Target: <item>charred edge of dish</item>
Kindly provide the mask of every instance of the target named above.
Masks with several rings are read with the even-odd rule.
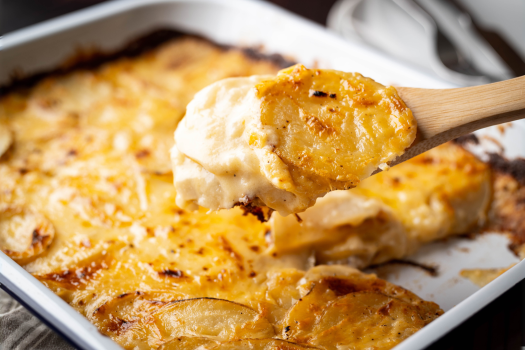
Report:
[[[457,138],[453,140],[454,143],[459,145],[464,146],[470,144],[478,145],[480,141],[479,142],[479,138],[476,135],[471,133],[471,134],[464,135]]]
[[[167,29],[159,29],[130,41],[121,48],[111,52],[104,52],[98,49],[92,49],[89,53],[79,49],[72,56],[67,59],[57,68],[40,72],[26,76],[19,72],[13,72],[9,83],[0,87],[0,96],[4,95],[12,91],[32,87],[41,80],[50,76],[64,75],[79,70],[88,70],[96,68],[107,62],[122,58],[133,58],[153,49],[170,40],[183,36],[184,34],[178,31]]]
[[[428,265],[412,261],[410,260],[394,259],[383,263],[369,266],[369,268],[373,269],[374,268],[379,268],[384,266],[396,264],[397,265],[405,265],[414,267],[422,269],[422,270],[428,274],[433,277],[437,277],[439,274],[439,270],[438,266]]]
[[[247,58],[258,61],[267,61],[275,65],[279,68],[286,68],[296,63],[286,58],[279,54],[268,54],[262,53],[258,48],[245,48],[232,45],[224,45],[218,44],[204,37],[198,35],[186,33],[173,29],[161,28],[140,36],[128,42],[118,49],[113,51],[104,51],[96,47],[89,49],[84,48],[78,49],[73,55],[66,59],[56,69],[43,70],[32,74],[26,75],[21,71],[13,71],[8,82],[4,85],[0,85],[0,97],[12,92],[27,89],[32,87],[45,78],[52,76],[62,76],[78,70],[90,70],[95,69],[106,63],[123,58],[133,58],[155,49],[169,41],[183,37],[189,37],[204,41],[222,50],[238,50],[244,54]]]
[[[488,162],[493,170],[501,173],[509,175],[512,177],[523,186],[525,186],[525,158],[518,158],[511,160],[507,159],[499,154],[495,153],[490,153]]]
[[[210,42],[213,44],[225,50],[238,50],[243,53],[247,57],[256,61],[268,61],[280,68],[287,68],[297,63],[290,59],[286,58],[280,54],[268,54],[261,52],[261,48],[245,47],[240,47],[232,45],[221,45]]]

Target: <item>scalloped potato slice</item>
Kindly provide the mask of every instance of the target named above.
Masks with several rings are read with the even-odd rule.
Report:
[[[277,213],[273,215],[270,221],[273,246],[277,252],[291,252],[311,249],[315,252],[316,261],[320,263],[331,262],[343,262],[359,268],[397,258],[402,258],[410,248],[410,242],[403,226],[393,214],[390,208],[377,199],[355,194],[353,190],[347,191],[334,191],[319,199],[315,205],[300,214],[301,222],[292,216],[283,217]]]
[[[267,159],[273,167],[282,162],[289,168],[293,182],[299,192],[325,193],[332,190],[348,189],[357,185],[361,179],[368,177],[374,170],[401,155],[415,138],[417,126],[411,112],[397,94],[395,88],[384,86],[357,73],[348,73],[332,70],[308,69],[300,64],[281,71],[275,78],[262,81],[256,85],[257,96],[261,101],[260,125],[250,136],[250,145],[268,150]]]
[[[490,167],[456,144],[450,142],[439,146],[392,168],[364,180],[357,187],[347,191],[334,191],[319,199],[315,205],[299,215],[303,221],[299,222],[294,217],[275,214],[271,218],[273,246],[280,253],[312,249],[318,263],[347,263],[355,267],[361,268],[395,259],[400,259],[413,253],[423,244],[449,236],[468,232],[484,223],[491,197],[491,172]]]
[[[485,222],[492,195],[492,186],[491,181],[492,173],[489,165],[479,160],[472,154],[453,142],[449,142],[428,151],[392,168],[388,171],[377,174],[364,181],[356,188],[351,190],[354,194],[358,194],[379,200],[393,210],[395,216],[403,223],[410,240],[414,241],[413,248],[405,254],[409,254],[422,244],[453,235],[465,233],[480,226]]]
[[[409,336],[442,314],[444,312],[434,303],[424,301],[409,291],[380,279],[373,275],[366,275],[348,267],[335,265],[315,267],[306,274],[305,279],[311,288],[289,311],[282,323],[281,337],[290,341],[328,349],[349,348],[362,348],[389,349]]]
[[[271,324],[256,311],[247,306],[227,300],[208,298],[196,298],[171,302],[153,313],[137,322],[120,334],[119,340],[124,342],[128,346],[136,342],[147,341],[150,346],[158,345],[166,340],[182,336],[203,336],[214,337],[220,340],[230,340],[244,338],[265,338],[274,336],[274,330]]]
[[[128,323],[135,321],[152,313],[170,302],[183,299],[181,295],[173,292],[163,291],[153,291],[145,292],[138,291],[130,293],[125,293],[117,296],[105,302],[88,315],[89,320],[97,326],[103,334],[117,334],[126,329]]]
[[[325,309],[314,329],[308,342],[313,345],[322,344],[325,349],[336,349],[341,346],[352,346],[362,349],[370,348],[379,349],[390,349],[426,325],[429,319],[423,319],[415,307],[407,307],[406,303],[379,293],[367,291],[349,294],[334,301]]]
[[[215,336],[222,339],[247,338],[262,338],[272,336],[274,333],[272,326],[265,318],[260,317],[259,313],[247,306],[230,301],[218,299],[206,298],[194,299],[174,302],[166,306],[152,315],[156,320],[160,330],[164,334],[173,336],[174,332],[182,334],[190,334],[211,336]]]
[[[9,206],[0,209],[0,249],[11,258],[20,264],[26,264],[33,260],[46,251],[55,236],[55,229],[51,222],[41,214],[18,206]]]

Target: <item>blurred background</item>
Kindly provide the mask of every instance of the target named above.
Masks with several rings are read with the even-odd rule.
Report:
[[[470,86],[508,79],[525,74],[525,1],[520,0],[317,0],[269,0],[280,6],[327,27],[345,38],[374,48],[428,73],[459,86]],[[99,3],[105,0],[0,0],[0,33],[6,33],[56,16]]]
[[[478,85],[525,75],[525,0],[313,0],[270,0],[275,4],[327,27],[345,39],[369,46],[413,67],[459,86]],[[428,349],[506,349],[510,350],[525,349],[525,281],[523,281]],[[35,23],[103,2],[105,0],[0,0],[0,36]]]

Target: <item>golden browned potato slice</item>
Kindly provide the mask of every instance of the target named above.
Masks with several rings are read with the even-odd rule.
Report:
[[[20,264],[25,264],[35,259],[47,249],[53,240],[55,234],[55,230],[52,224],[42,214],[17,206],[6,206],[0,209],[0,249],[7,255]]]
[[[307,272],[291,269],[270,272],[256,309],[232,301],[208,298],[186,299],[165,304],[155,311],[138,319],[120,320],[118,331],[107,333],[126,349],[146,349],[159,347],[164,350],[197,348],[208,349],[300,349],[312,348],[334,349],[343,347],[389,349],[420,329],[444,312],[434,303],[424,301],[409,291],[380,279],[346,266],[316,266]],[[111,321],[121,316],[113,313],[100,316]],[[137,297],[131,295],[125,295],[122,299]],[[158,299],[161,295],[151,296]]]
[[[142,341],[147,340],[150,346],[161,343],[174,337],[187,336],[207,336],[225,340],[244,338],[266,338],[274,336],[274,330],[271,324],[256,311],[247,306],[227,300],[208,298],[198,298],[194,299],[175,301],[164,306],[147,317],[141,319],[120,334],[118,341],[130,345],[135,341]]]
[[[491,170],[489,165],[479,160],[475,156],[458,145],[451,142],[430,150],[388,171],[377,174],[363,182],[358,188],[354,189],[354,193],[378,199],[390,207],[405,226],[411,238],[416,239],[420,243],[425,243],[451,235],[465,233],[482,225],[485,221],[492,194]]]
[[[88,317],[92,323],[96,325],[102,333],[110,335],[114,334],[118,334],[126,329],[131,324],[141,318],[146,316],[162,307],[170,302],[182,299],[182,297],[173,292],[159,291],[151,291],[145,292],[137,291],[132,293],[123,293],[104,303],[93,311]]]
[[[444,312],[434,303],[425,302],[409,291],[380,279],[373,275],[366,275],[356,271],[352,274],[348,267],[334,266],[320,266],[311,270],[305,277],[309,284],[310,290],[289,311],[282,323],[282,338],[294,342],[330,349],[350,348],[357,349],[389,349],[420,329]]]
[[[360,349],[372,348],[379,349],[389,349],[424,326],[426,322],[432,320],[434,316],[421,315],[417,307],[407,307],[407,303],[401,301],[395,298],[371,291],[355,292],[339,298],[324,307],[322,315],[310,312],[320,304],[318,300],[320,296],[313,293],[304,298],[297,306],[296,312],[305,311],[309,313],[310,317],[302,319],[301,326],[295,327],[290,325],[289,339],[300,339],[314,345],[323,344],[325,349],[336,349],[343,344]],[[313,327],[301,335],[300,329],[309,321],[313,322]]]
[[[449,236],[468,232],[484,224],[491,196],[491,172],[488,166],[456,144],[447,143],[363,181],[354,189],[329,193],[301,215],[302,223],[293,217],[274,214],[271,221],[273,243],[277,252],[288,252],[309,249],[314,249],[317,263],[349,263],[353,266],[360,268],[394,259],[399,259],[413,253],[423,244]]]
[[[300,64],[281,71],[275,78],[262,81],[256,85],[257,96],[261,101],[260,125],[250,136],[250,146],[268,150],[265,167],[278,167],[282,161],[288,168],[292,176],[293,185],[290,191],[302,193],[309,192],[313,197],[334,190],[355,187],[360,180],[367,177],[380,166],[385,165],[403,152],[414,140],[416,133],[416,121],[393,87],[386,87],[357,73],[348,73],[332,70],[308,69]]]

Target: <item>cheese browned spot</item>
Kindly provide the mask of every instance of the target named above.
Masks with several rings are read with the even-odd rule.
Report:
[[[21,264],[25,264],[35,259],[46,251],[53,240],[55,234],[55,230],[52,224],[41,214],[19,206],[13,205],[0,208],[0,248],[4,253],[17,262]]]
[[[177,128],[172,155],[175,170],[175,185],[178,191],[177,204],[183,207],[194,208],[199,205],[213,210],[231,208],[236,205],[265,206],[276,210],[283,215],[302,212],[331,190],[349,189],[355,186],[379,167],[383,167],[402,153],[414,140],[417,127],[411,112],[399,97],[394,87],[386,87],[356,73],[346,73],[333,70],[313,70],[297,65],[279,72],[277,76],[260,76],[222,80],[199,92],[188,106],[186,116]]]

